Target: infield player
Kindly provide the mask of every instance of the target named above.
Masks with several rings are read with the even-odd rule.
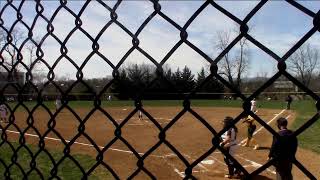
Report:
[[[250,110],[255,113],[257,112],[257,108],[256,105],[257,103],[255,98],[253,98],[253,100],[251,102],[251,109]]]
[[[141,122],[143,120],[142,115],[142,111],[140,109],[138,112],[138,118]]]
[[[55,106],[57,111],[61,106],[61,100],[58,96],[55,102]]]
[[[7,109],[6,105],[2,104],[0,106],[0,117],[1,121],[6,122],[4,123],[8,123],[7,117],[8,113],[8,109]]]
[[[222,142],[219,144],[226,150],[227,150],[230,155],[233,156],[235,155],[236,147],[237,149],[237,144],[236,140],[238,129],[233,125],[230,129],[225,132],[221,137],[222,138]],[[239,169],[235,166],[233,161],[225,156],[224,159],[225,162],[228,167],[228,171],[229,173],[225,175],[225,177],[230,178],[240,178],[240,173]],[[228,126],[232,123],[233,119],[233,118],[228,116],[223,120],[223,124],[224,128]]]
[[[253,149],[256,150],[259,148],[259,145],[253,136],[254,131],[255,133],[256,127],[255,122],[254,124],[255,119],[250,116],[249,116],[242,122],[247,124],[247,137],[244,141],[242,145],[240,142],[240,145],[247,147],[249,147],[251,143],[254,147]]]

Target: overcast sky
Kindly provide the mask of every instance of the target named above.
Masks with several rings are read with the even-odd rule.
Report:
[[[255,38],[280,56],[284,55],[288,49],[313,27],[313,19],[284,1],[268,1],[261,9],[249,22],[250,34]],[[187,30],[188,34],[188,40],[213,59],[220,53],[215,47],[217,31],[233,31],[239,28],[237,24],[210,5],[192,22]],[[175,44],[180,40],[179,31],[157,14],[142,31],[138,37],[140,41],[140,47],[153,57],[156,61],[160,62]],[[132,38],[116,24],[112,24],[104,33],[98,41],[100,47],[99,51],[116,66],[119,61],[132,46]],[[153,4],[148,1],[123,1],[117,9],[118,20],[134,34],[147,17],[153,12]],[[110,18],[110,12],[96,1],[91,1],[80,18],[84,22],[82,26],[94,39]],[[182,27],[195,11],[202,5],[204,1],[160,1],[161,11]],[[208,64],[206,60],[186,44],[182,44],[169,59],[166,64],[173,68],[183,68],[186,64],[195,73]],[[67,43],[68,55],[79,67],[92,51],[92,42],[78,29],[70,38]],[[247,75],[253,77],[262,72],[268,72],[271,76],[275,71],[276,65],[275,61],[261,50],[249,43],[250,65]],[[75,18],[68,12],[62,8],[54,19],[53,24],[55,29],[54,33],[62,42],[74,27]],[[83,70],[84,78],[104,77],[112,74],[112,68],[98,56],[93,55]],[[236,2],[226,1],[217,1],[217,3],[242,20],[254,7],[259,1],[240,1]],[[55,39],[50,36],[45,40],[42,48],[45,54],[43,59],[52,65],[60,55],[60,46]],[[76,73],[76,68],[65,59],[62,59],[54,71],[59,76],[69,76],[74,80]],[[28,0],[22,6],[23,21],[30,27],[36,14],[34,1]],[[17,18],[15,9],[7,6],[1,17],[6,27],[10,27]],[[50,19],[60,4],[58,1],[43,1],[44,10],[43,15]],[[126,60],[127,63],[139,63],[152,64],[149,60],[135,49]],[[34,36],[42,38],[46,33],[47,23],[40,17],[34,28]],[[320,10],[320,1],[301,1],[300,3],[315,13]],[[86,1],[68,1],[67,6],[77,14]],[[318,31],[308,42],[316,48],[320,48],[320,37]],[[27,33],[26,28],[19,22],[15,26]],[[38,68],[47,73],[47,68],[38,63]],[[104,1],[108,5],[112,8],[116,1]],[[13,1],[16,7],[20,6],[20,1]],[[236,33],[231,33],[231,40],[235,37]],[[1,10],[6,2],[1,1]],[[232,51],[237,52],[237,45]]]

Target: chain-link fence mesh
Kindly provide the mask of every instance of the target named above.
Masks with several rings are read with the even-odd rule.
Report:
[[[316,109],[320,109],[319,96],[300,82],[286,70],[286,60],[315,33],[320,30],[320,11],[315,13],[297,2],[288,0],[289,4],[313,19],[313,27],[293,46],[281,57],[265,46],[250,35],[247,23],[268,1],[261,1],[241,20],[213,1],[205,1],[200,8],[196,10],[187,22],[181,26],[161,11],[161,2],[153,1],[154,10],[138,28],[136,32],[131,31],[118,20],[117,10],[122,1],[117,1],[112,8],[103,1],[97,0],[110,14],[111,20],[105,23],[103,27],[95,37],[91,36],[82,26],[82,13],[92,1],[85,1],[77,14],[67,6],[68,1],[61,0],[59,7],[55,9],[52,17],[47,17],[43,14],[44,8],[41,1],[36,1],[36,15],[31,25],[25,24],[21,10],[25,0],[15,3],[11,0],[1,1],[0,12],[0,27],[5,38],[1,46],[0,56],[10,45],[15,51],[13,64],[5,64],[6,59],[1,56],[0,64],[7,79],[1,90],[1,103],[6,105],[9,109],[9,122],[6,126],[1,125],[1,142],[0,147],[9,144],[13,153],[9,164],[0,158],[0,162],[5,169],[1,177],[7,179],[11,179],[10,169],[14,166],[19,166],[25,180],[29,177],[31,173],[36,173],[43,179],[44,175],[37,168],[36,160],[39,153],[44,152],[49,156],[53,166],[48,177],[59,179],[58,170],[61,163],[66,157],[70,159],[82,170],[84,180],[100,165],[110,172],[115,179],[119,179],[119,175],[103,160],[104,153],[117,141],[124,143],[137,159],[137,169],[127,178],[131,179],[143,172],[152,179],[156,179],[155,175],[150,172],[144,162],[159,146],[165,145],[174,152],[185,166],[184,179],[194,179],[193,170],[199,163],[215,151],[219,151],[232,160],[244,175],[248,179],[262,172],[272,165],[274,160],[268,162],[251,173],[246,170],[234,157],[230,156],[226,150],[219,146],[221,135],[232,126],[227,127],[220,131],[216,131],[214,127],[207,123],[206,119],[197,114],[190,106],[191,100],[201,86],[205,85],[213,77],[217,79],[236,94],[243,102],[243,112],[234,119],[233,124],[237,123],[244,116],[251,115],[266,129],[275,136],[279,137],[276,132],[264,121],[250,110],[250,101],[255,98],[280,77],[284,76],[309,95],[316,101]],[[173,90],[175,85],[170,83],[163,74],[163,66],[169,58],[182,44],[187,45],[211,64],[210,69],[210,75],[197,87],[189,93],[183,95],[183,110],[176,115],[166,126],[162,127],[143,107],[144,89],[133,96],[135,108],[120,124],[109,114],[102,109],[101,101],[104,92],[119,80],[119,68],[125,63],[128,56],[135,50],[139,51],[156,66],[155,79],[149,83],[149,87],[156,81],[160,79],[168,82]],[[238,89],[233,86],[218,73],[218,62],[243,38],[245,38],[273,58],[278,64],[278,72],[253,93],[247,97]],[[199,14],[210,6],[222,13],[240,26],[240,32],[226,48],[214,60],[194,44],[188,40],[188,28]],[[213,134],[212,147],[191,163],[166,138],[167,131],[188,111]],[[68,103],[68,94],[77,83],[81,83],[91,90],[91,98],[94,103],[92,111],[98,110],[106,114],[115,127],[113,139],[101,149],[96,143],[86,132],[86,123],[91,114],[82,120]],[[156,15],[172,25],[180,32],[180,39],[161,61],[157,61],[143,49],[139,45],[139,36],[143,30]],[[143,154],[138,153],[134,148],[122,135],[122,129],[133,115],[141,110],[159,130],[157,143]],[[104,54],[99,51],[101,44],[98,43],[99,39],[111,25],[116,25],[127,33],[132,39],[132,47],[126,52],[118,63],[114,64],[107,59]],[[93,53],[99,56],[111,66],[113,79],[105,85],[98,94],[83,80],[83,70]],[[77,138],[82,135],[86,137],[97,152],[96,163],[87,172],[82,166],[70,153],[70,148],[74,145]],[[90,54],[83,62],[81,66],[77,66],[73,59],[68,56],[68,48],[66,44],[75,31],[79,31],[91,41],[92,48]],[[79,122],[77,135],[72,140],[67,141],[55,130],[56,118],[64,107],[72,112]],[[61,58],[65,58],[77,68],[76,80],[67,90],[63,90],[61,85],[56,83],[54,69]],[[75,25],[64,39],[60,39],[55,32],[54,22],[56,15],[63,9],[70,13],[75,19]],[[42,48],[43,44],[48,37],[55,39],[60,45],[60,56],[51,67],[44,59],[44,54]],[[43,91],[48,84],[54,85],[61,97],[61,107],[56,111],[52,113],[44,102]],[[64,146],[63,156],[59,159],[55,159],[45,147],[46,136],[51,132],[59,137]],[[51,113],[46,132],[42,133],[38,132],[34,124],[33,112],[40,107]],[[38,87],[33,82],[32,70],[37,62],[45,64],[48,69],[47,80],[43,87]],[[29,40],[36,46],[36,61],[28,65],[22,55],[21,50]],[[26,108],[29,114],[27,121],[27,128],[20,130],[15,121],[14,113],[19,106]],[[37,132],[39,149],[35,154],[27,147],[25,136],[28,129],[32,129]],[[13,34],[14,28],[20,22],[28,31],[28,36],[22,42],[20,46],[15,46]],[[31,161],[29,170],[24,170],[17,160],[18,151],[22,148],[30,151]],[[35,88],[36,107],[30,109],[26,106],[23,94],[26,88]],[[47,33],[37,41],[34,37],[33,33],[35,25],[40,18],[47,23]],[[12,8],[17,18],[11,27],[4,27],[3,13],[7,8]],[[13,88],[16,95],[17,104],[13,109],[4,99],[4,90],[9,87]],[[8,139],[9,126],[17,127],[19,136],[19,143],[16,148]],[[318,113],[294,132],[294,136],[298,136],[319,119]],[[23,66],[27,71],[24,83],[14,83],[13,77],[17,76],[18,66]],[[294,160],[294,164],[311,179],[316,179],[298,160]]]

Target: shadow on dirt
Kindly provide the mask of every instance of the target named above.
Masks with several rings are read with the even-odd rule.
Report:
[[[270,147],[265,147],[261,146],[263,147],[260,147],[256,150],[270,150]]]
[[[252,180],[273,180],[270,178],[262,175],[258,175],[254,177],[253,176]]]

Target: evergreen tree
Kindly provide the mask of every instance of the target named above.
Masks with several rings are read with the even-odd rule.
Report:
[[[202,67],[201,71],[198,73],[197,81],[196,81],[198,86],[205,80],[206,76],[204,68]]]
[[[111,88],[111,92],[115,93],[115,95],[118,99],[125,100],[129,99],[129,98],[131,94],[130,89],[130,82],[126,72],[125,69],[121,69],[119,73],[119,77],[116,79]]]
[[[200,88],[198,92],[200,92],[197,97],[197,98],[206,99],[217,99],[222,97],[222,93],[224,92],[224,86],[214,77],[210,78],[212,79],[207,80],[205,84]],[[197,86],[200,86],[205,80],[207,76],[205,71],[203,67],[199,73],[198,72],[197,82]]]
[[[181,75],[182,87],[182,91],[185,92],[190,92],[195,86],[194,76],[191,71],[186,65],[182,71]]]

